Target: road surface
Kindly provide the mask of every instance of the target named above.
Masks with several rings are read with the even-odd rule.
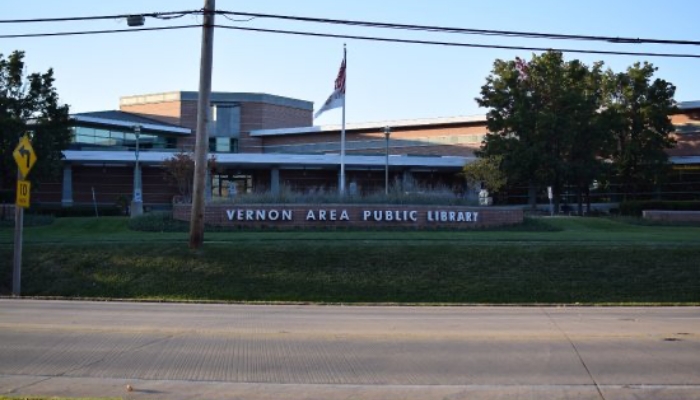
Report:
[[[137,399],[467,399],[700,399],[700,307],[607,308],[571,307],[425,307],[184,304],[112,302],[50,301],[0,299],[0,395],[98,396]]]

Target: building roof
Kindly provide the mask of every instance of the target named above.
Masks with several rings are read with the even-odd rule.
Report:
[[[700,108],[700,100],[695,100],[697,101],[689,101],[679,102],[677,107],[681,110],[696,109]]]
[[[392,128],[417,127],[421,127],[437,125],[443,125],[486,122],[486,115],[478,115],[476,116],[463,116],[439,118],[413,119],[376,122],[358,123],[354,123],[346,124],[346,130],[375,130],[382,131],[386,127]],[[340,131],[343,127],[338,124],[334,125],[330,125],[288,128],[274,129],[254,130],[250,132],[250,136],[275,136],[292,135]]]
[[[484,123],[488,120],[486,114],[481,115],[448,117],[438,118],[412,119],[361,123],[352,123],[346,124],[346,130],[374,130],[381,131],[386,127],[393,128],[418,127],[436,125],[443,125],[473,123]],[[328,125],[288,128],[253,130],[249,135],[258,137],[271,136],[302,135],[315,133],[334,132],[340,131],[343,127],[339,124]],[[687,101],[678,103],[678,108],[682,110],[700,109],[700,101]]]
[[[211,103],[261,103],[277,105],[313,111],[313,102],[287,97],[262,93],[219,92],[212,92],[210,98]],[[124,96],[120,98],[120,106],[158,103],[176,101],[198,101],[198,92],[194,91],[174,91],[169,92],[128,96]]]
[[[72,119],[77,122],[109,126],[126,127],[133,127],[139,124],[143,130],[179,134],[192,134],[191,129],[177,125],[164,122],[137,114],[116,110],[101,111],[80,113],[70,115]]]
[[[253,167],[293,167],[302,168],[335,166],[339,165],[340,159],[339,154],[313,155],[297,154],[255,153],[216,153],[216,161],[218,165],[233,165]],[[388,165],[418,168],[438,168],[459,169],[468,161],[476,159],[472,157],[448,156],[404,156],[390,155]],[[123,151],[101,151],[63,150],[66,161],[87,163],[104,163],[127,164],[135,162],[135,153]],[[364,168],[371,167],[380,168],[385,166],[386,159],[385,155],[369,156],[345,155],[345,163],[348,168],[359,167]],[[164,160],[171,158],[175,153],[168,152],[147,151],[139,153],[139,161],[144,164],[160,165]]]

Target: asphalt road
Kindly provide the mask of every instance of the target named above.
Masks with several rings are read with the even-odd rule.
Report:
[[[427,307],[177,304],[22,300],[0,299],[0,395],[105,396],[138,399],[542,399],[700,399],[700,308],[474,307]]]

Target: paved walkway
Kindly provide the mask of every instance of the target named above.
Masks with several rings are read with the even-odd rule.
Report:
[[[700,399],[700,308],[412,307],[271,306],[42,301],[0,299],[0,393],[15,395],[114,396],[135,399],[499,399],[503,398],[562,399]]]

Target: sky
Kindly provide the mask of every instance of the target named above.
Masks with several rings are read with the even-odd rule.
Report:
[[[214,91],[266,93],[312,101],[317,110],[331,93],[343,54],[343,44],[347,45],[346,119],[348,123],[478,115],[487,112],[474,102],[496,59],[531,58],[533,51],[451,47],[374,42],[351,39],[319,38],[218,29],[214,32],[214,46],[212,87]],[[217,10],[496,30],[700,41],[700,26],[697,22],[700,2],[684,0],[589,0],[585,1],[533,0],[476,1],[472,0],[358,0],[350,1],[308,0],[216,0]],[[61,101],[69,105],[72,113],[118,109],[120,96],[198,89],[201,39],[200,27],[180,30],[75,36],[0,39],[0,54],[6,56],[15,50],[25,51],[27,72],[43,72],[53,67]],[[630,44],[532,39],[400,31],[259,19],[235,22],[217,15],[216,24],[256,28],[298,30],[328,33],[439,41],[533,47],[700,54],[700,46]],[[2,0],[1,20],[132,14],[202,9],[204,0],[132,0],[110,1],[80,0]],[[601,55],[565,53],[566,60],[579,59],[589,64],[599,60],[618,73],[636,62],[649,61],[659,68],[656,76],[677,85],[676,101],[700,101],[700,59]],[[83,22],[0,24],[0,35],[27,33],[116,29],[128,29],[125,19]],[[199,24],[202,18],[190,15],[167,21],[147,18],[145,27]],[[318,125],[341,123],[340,108],[326,112],[313,122]]]

